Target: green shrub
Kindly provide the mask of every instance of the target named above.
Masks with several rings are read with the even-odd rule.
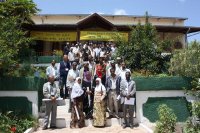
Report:
[[[191,118],[187,120],[183,129],[183,133],[200,133],[200,125],[196,125],[191,121],[193,121]]]
[[[196,118],[200,118],[200,101],[196,101],[198,102],[194,102],[192,105],[192,112],[193,116],[198,117]]]
[[[11,111],[10,111],[5,114],[0,113],[0,131],[3,133],[14,133],[12,132],[19,133],[23,133],[27,129],[32,127],[36,127],[37,125],[37,120],[31,116],[27,115],[21,115],[23,114],[17,115],[13,115],[15,114]]]
[[[167,106],[168,105],[162,104],[162,106],[161,104],[157,110],[158,110],[159,119],[156,123],[156,128],[155,132],[158,133],[171,133],[175,132],[176,120],[177,118],[172,109]]]

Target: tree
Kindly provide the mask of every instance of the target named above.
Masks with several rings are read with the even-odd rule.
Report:
[[[194,41],[190,43],[188,49],[184,49],[176,51],[174,53],[170,63],[170,68],[169,70],[172,75],[176,75],[189,77],[193,78],[192,82],[191,83],[192,86],[191,91],[189,88],[188,93],[189,93],[196,96],[200,98],[200,80],[199,82],[200,74],[200,42]]]
[[[148,21],[148,15],[146,12],[146,22],[143,26],[141,23],[138,23],[136,27],[132,29],[131,33],[130,34],[130,39],[128,43],[122,42],[122,40],[118,41],[117,46],[118,44],[118,56],[122,56],[126,59],[129,64],[128,65],[133,69],[140,69],[145,70],[145,72],[149,71],[153,73],[159,73],[163,72],[165,68],[164,68],[166,60],[165,58],[161,56],[161,53],[167,44],[168,47],[170,47],[168,41],[159,41],[157,34],[156,28],[150,23]]]
[[[200,100],[199,102],[200,94],[200,42],[197,42],[196,40],[192,42],[190,42],[188,49],[184,49],[176,51],[175,52],[172,57],[170,65],[170,69],[169,69],[171,74],[176,75],[190,77],[194,80],[191,81],[191,88],[186,88],[186,94],[189,94],[195,96],[197,99],[197,101],[193,102],[191,111],[192,113],[192,117],[188,119],[184,128],[184,132],[187,133],[199,132],[200,130],[200,126],[199,122],[200,116]],[[195,123],[197,123],[195,119],[198,118],[198,124]]]
[[[188,49],[184,49],[175,51],[171,60],[170,67],[170,73],[174,75],[177,75],[190,77],[199,78],[200,76],[200,42],[194,41],[190,43]]]
[[[27,48],[29,43],[33,42],[31,38],[27,36],[28,31],[24,28],[24,25],[31,24],[32,24],[31,17],[31,15],[36,14],[38,10],[32,0],[6,0],[5,2],[1,2],[0,5],[0,75],[5,75],[14,65],[18,63],[19,59],[19,53],[23,53],[23,49]]]

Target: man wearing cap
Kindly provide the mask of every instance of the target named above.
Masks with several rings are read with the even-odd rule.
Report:
[[[118,76],[120,76],[120,69],[117,67],[116,66],[115,61],[113,59],[110,63],[111,67],[109,68],[108,69],[107,73],[107,77],[111,76],[110,70],[111,68],[115,70],[115,74]]]

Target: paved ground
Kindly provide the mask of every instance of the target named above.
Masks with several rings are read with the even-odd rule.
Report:
[[[131,129],[128,127],[124,129],[119,125],[116,124],[113,126],[101,128],[99,128],[93,127],[90,123],[89,126],[79,129],[70,129],[69,125],[70,119],[70,113],[68,113],[68,100],[66,100],[66,105],[64,106],[58,106],[57,118],[64,118],[66,121],[66,128],[54,129],[41,130],[43,129],[41,127],[36,131],[33,133],[68,133],[66,132],[71,133],[133,133],[131,132],[138,133],[147,133],[147,131],[142,127],[136,127],[133,129]]]
[[[128,128],[124,129],[120,126],[113,126],[109,127],[100,128],[90,127],[85,127],[81,129],[71,129],[68,127],[69,128],[55,129],[54,130],[52,129],[42,130],[40,129],[34,133],[68,133],[66,132],[71,133],[134,133],[132,132],[137,133],[147,133],[147,131],[146,131],[140,127],[139,127],[132,129]]]

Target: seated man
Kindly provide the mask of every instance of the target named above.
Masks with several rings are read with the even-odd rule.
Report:
[[[57,104],[56,100],[60,95],[60,93],[58,85],[57,86],[54,82],[55,79],[54,76],[49,76],[48,78],[48,82],[43,85],[43,94],[45,99],[48,99],[45,101],[46,107],[44,122],[43,130],[47,129],[48,127],[50,112],[51,114],[51,119],[50,128],[56,128],[56,122],[57,108]]]

